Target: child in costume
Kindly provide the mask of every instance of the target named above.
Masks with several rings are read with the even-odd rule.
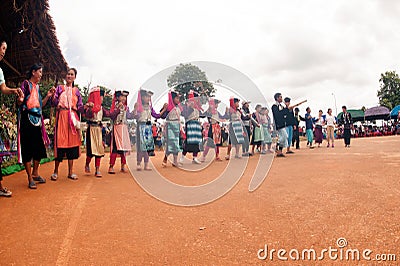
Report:
[[[230,101],[230,112],[229,137],[230,143],[228,147],[228,154],[226,158],[227,159],[229,159],[230,153],[232,146],[235,147],[235,158],[236,158],[240,159],[241,157],[239,154],[240,147],[244,144],[246,135],[242,121],[243,116],[239,108],[239,104],[240,100],[237,98],[231,98]]]
[[[134,119],[133,113],[129,112],[129,109],[127,105],[127,97],[130,93],[127,91],[116,91],[113,98],[111,109],[112,116],[111,117],[113,123],[111,135],[110,160],[110,165],[108,171],[109,174],[115,174],[114,167],[118,154],[121,158],[121,172],[127,172],[126,165],[126,154],[131,151],[131,145],[129,133],[128,128],[127,119]]]
[[[105,156],[104,147],[104,143],[102,131],[103,126],[102,121],[103,117],[108,117],[115,116],[119,113],[118,109],[114,110],[113,114],[102,106],[105,90],[98,87],[93,87],[90,92],[88,102],[86,105],[85,115],[87,119],[86,147],[86,159],[85,172],[90,174],[90,164],[92,157],[95,157],[95,176],[101,179],[102,175],[99,169],[100,167],[101,158]]]
[[[181,151],[179,143],[180,135],[180,118],[182,110],[180,103],[179,94],[175,92],[170,91],[168,95],[168,102],[166,122],[165,128],[166,144],[165,154],[162,165],[163,167],[167,167],[167,159],[170,154],[173,154],[173,161],[172,165],[175,167],[179,167],[178,158],[178,153]]]
[[[161,117],[167,110],[167,104],[165,104],[160,114],[155,112],[152,106],[151,100],[152,92],[141,89],[138,93],[138,96],[133,113],[135,118],[137,122],[136,133],[137,141],[136,139],[137,161],[137,169],[138,171],[142,170],[141,165],[142,158],[144,161],[144,170],[152,170],[148,165],[149,159],[148,151],[154,151],[154,141],[152,129],[151,118],[153,117],[157,119]]]
[[[185,157],[188,152],[193,154],[193,158],[192,163],[197,164],[201,163],[197,158],[198,154],[200,151],[200,146],[202,142],[202,127],[199,119],[201,115],[202,108],[198,96],[199,96],[195,91],[190,91],[188,97],[188,103],[184,106],[182,114],[186,120],[185,127],[185,131],[186,139],[184,139],[182,156],[179,163],[183,163]]]
[[[219,154],[219,147],[222,146],[222,133],[220,123],[222,119],[229,119],[229,110],[228,107],[224,115],[221,115],[217,109],[220,101],[213,98],[209,100],[209,107],[205,114],[208,119],[208,129],[206,133],[207,138],[205,143],[205,147],[201,161],[204,162],[207,155],[209,151],[210,147],[214,147],[216,156],[215,161],[221,161]]]
[[[255,148],[260,149],[263,141],[264,139],[263,129],[260,124],[261,118],[261,110],[262,106],[259,104],[257,104],[255,110],[255,111],[252,115],[251,121],[253,122],[253,132],[251,140],[252,148],[252,154],[256,153],[255,152]]]

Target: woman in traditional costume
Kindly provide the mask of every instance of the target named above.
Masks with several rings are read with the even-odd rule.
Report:
[[[319,115],[315,120],[315,141],[318,145],[319,148],[322,143],[323,139],[323,126],[324,126],[326,122],[324,117],[323,115],[323,111],[321,110],[319,110]]]
[[[95,157],[95,176],[101,179],[102,175],[100,169],[101,158],[105,156],[104,148],[103,131],[102,133],[103,128],[102,119],[105,117],[111,117],[112,115],[116,116],[119,112],[119,110],[114,110],[114,115],[107,109],[102,106],[105,90],[99,87],[95,87],[91,89],[89,96],[86,110],[85,115],[87,119],[86,146],[86,159],[85,172],[90,174],[90,164],[92,157]]]
[[[85,113],[81,95],[79,89],[73,85],[78,71],[74,68],[70,68],[67,73],[66,78],[66,85],[59,85],[56,90],[53,98],[52,103],[57,109],[56,115],[54,143],[55,165],[54,172],[51,176],[51,180],[56,181],[58,178],[58,172],[60,164],[65,156],[68,160],[68,178],[72,180],[77,180],[78,176],[73,173],[73,166],[74,160],[78,159],[80,155],[81,138],[79,114]]]
[[[126,165],[126,154],[131,151],[131,145],[128,127],[127,119],[133,119],[133,113],[129,112],[129,109],[127,105],[127,97],[130,93],[127,91],[116,91],[113,98],[111,109],[112,116],[111,117],[113,123],[111,135],[110,160],[110,165],[108,171],[109,174],[115,174],[114,167],[116,160],[117,156],[119,155],[121,159],[121,172],[127,172]]]
[[[244,144],[246,135],[242,121],[243,116],[239,108],[239,104],[240,100],[237,98],[231,98],[230,101],[230,109],[229,116],[230,114],[229,135],[230,144],[228,147],[228,152],[227,159],[229,159],[232,144],[234,148],[235,146],[235,158],[236,158],[240,159],[241,157],[239,154],[240,147]]]
[[[204,151],[201,160],[203,163],[209,151],[210,147],[213,147],[215,150],[216,161],[222,161],[219,155],[219,149],[222,145],[222,133],[220,123],[222,119],[229,119],[229,110],[228,108],[223,116],[217,109],[220,101],[213,98],[209,100],[209,107],[205,114],[208,119],[208,124],[209,126],[207,132]]]
[[[271,149],[272,141],[271,132],[271,128],[272,122],[271,124],[271,119],[268,115],[269,111],[267,107],[262,107],[261,110],[259,117],[259,123],[261,124],[263,135],[262,145],[261,150],[261,154],[266,154],[267,152],[274,153]]]
[[[203,110],[200,103],[199,99],[199,95],[195,91],[190,91],[188,97],[188,103],[184,106],[182,114],[184,117],[186,122],[185,125],[185,131],[186,139],[184,139],[182,156],[179,163],[183,163],[185,157],[188,152],[193,154],[192,163],[197,164],[201,163],[197,158],[198,154],[200,151],[200,146],[202,142],[202,127],[199,119]]]
[[[142,170],[141,165],[142,159],[144,162],[144,170],[152,170],[148,165],[149,159],[148,151],[154,151],[154,141],[152,129],[151,118],[153,117],[157,119],[161,117],[167,110],[167,105],[166,103],[160,113],[161,114],[156,113],[152,106],[151,99],[153,92],[141,89],[138,93],[138,96],[133,113],[136,120],[137,121],[136,134],[137,139],[136,143],[137,159],[137,169],[138,171]]]
[[[255,112],[252,115],[251,120],[253,124],[253,133],[251,139],[252,150],[252,154],[256,153],[255,152],[255,148],[260,149],[261,152],[261,145],[264,139],[263,129],[260,124],[261,120],[261,110],[262,106],[258,103],[255,108]]]
[[[41,159],[47,158],[46,147],[49,147],[50,142],[45,129],[42,113],[42,107],[46,105],[49,99],[53,96],[55,89],[53,88],[49,90],[46,97],[42,100],[38,83],[41,81],[43,65],[39,64],[34,64],[28,73],[28,79],[23,82],[21,86],[21,89],[25,97],[18,100],[19,107],[18,118],[18,162],[24,165],[28,178],[28,186],[31,190],[37,188],[35,181],[39,183],[46,183],[45,179],[39,175],[38,170]],[[33,168],[32,165],[32,159],[33,161]]]
[[[173,154],[173,161],[172,165],[175,167],[179,167],[178,158],[178,154],[181,150],[179,143],[180,137],[180,118],[182,110],[180,103],[179,94],[175,92],[171,91],[168,94],[168,102],[166,122],[165,137],[166,135],[166,145],[165,154],[162,165],[163,167],[167,167],[167,159],[170,154]]]

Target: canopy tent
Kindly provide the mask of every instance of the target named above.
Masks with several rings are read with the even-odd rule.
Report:
[[[53,21],[48,11],[49,7],[48,0],[1,0],[0,15],[0,36],[8,43],[8,48],[5,57],[0,64],[9,86],[15,86],[25,79],[25,74],[30,67],[35,63],[42,63],[44,66],[44,74],[43,79],[57,79],[61,80],[65,76],[68,65],[62,54],[56,34]]]
[[[377,107],[368,108],[365,112],[365,120],[369,121],[374,120],[388,120],[389,118],[390,111],[387,107],[383,106],[375,106]]]
[[[392,110],[391,109],[390,116],[393,120],[394,119],[398,117],[398,114],[400,110],[400,105],[395,106]]]
[[[362,110],[350,109],[351,110],[347,110],[350,114],[352,118],[352,121],[355,122],[360,121],[364,121],[364,112]],[[342,118],[343,112],[340,112],[337,117],[339,122],[340,122],[341,118]]]

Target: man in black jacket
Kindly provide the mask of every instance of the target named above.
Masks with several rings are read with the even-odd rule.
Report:
[[[278,141],[276,148],[277,153],[277,157],[284,157],[286,156],[282,153],[283,147],[284,149],[287,145],[287,133],[285,127],[285,121],[284,117],[285,113],[285,107],[281,104],[282,102],[282,97],[281,93],[276,93],[274,96],[276,103],[271,107],[273,115],[275,128],[277,132],[279,138]]]
[[[347,111],[347,107],[346,106],[342,106],[342,110],[343,112],[340,121],[344,128],[343,138],[344,138],[345,147],[350,147],[351,131],[352,127],[353,127],[352,123],[352,119],[351,114]]]
[[[304,118],[300,116],[299,112],[299,108],[296,107],[294,111],[294,116],[295,120],[294,127],[294,133],[292,141],[293,148],[296,143],[296,149],[300,149],[300,138],[299,127],[300,121],[305,121],[305,119]]]

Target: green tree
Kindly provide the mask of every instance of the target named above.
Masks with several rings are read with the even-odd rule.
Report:
[[[213,97],[216,90],[213,85],[208,80],[205,72],[198,67],[189,63],[190,64],[181,64],[177,66],[172,74],[168,76],[167,81],[168,86],[175,89],[181,96],[181,102],[187,99],[189,90],[192,90],[204,96]]]
[[[388,107],[389,109],[393,109],[395,106],[400,104],[400,78],[398,74],[394,71],[388,71],[383,74],[381,74],[381,77],[379,81],[380,83],[380,89],[378,90],[377,97],[378,95],[380,105]]]
[[[106,109],[110,109],[111,107],[112,101],[112,97],[108,96],[111,95],[111,90],[103,86],[101,86],[99,87],[105,90],[105,97],[103,99],[103,105]]]

